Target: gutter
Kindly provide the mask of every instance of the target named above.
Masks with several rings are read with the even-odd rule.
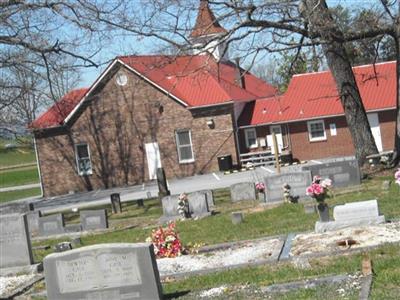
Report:
[[[37,148],[37,145],[35,136],[33,137],[35,153],[37,164],[38,172],[40,181],[41,197],[43,197],[44,193],[42,179],[41,169],[40,165],[39,156]]]

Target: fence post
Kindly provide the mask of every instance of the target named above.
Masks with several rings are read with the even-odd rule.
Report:
[[[277,171],[278,174],[280,174],[280,165],[279,160],[278,145],[276,135],[273,131],[272,133],[273,145],[274,150],[275,164]]]

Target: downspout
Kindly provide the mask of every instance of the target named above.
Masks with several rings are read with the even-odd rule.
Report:
[[[35,154],[37,163],[38,173],[40,181],[41,196],[42,198],[44,194],[43,187],[42,179],[41,170],[39,158],[39,154],[38,153],[36,139],[35,134],[33,138],[34,144]]]

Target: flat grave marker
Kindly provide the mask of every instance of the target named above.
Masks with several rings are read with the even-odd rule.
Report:
[[[357,160],[353,159],[338,159],[334,161],[326,163],[318,164],[307,166],[302,167],[303,170],[310,170],[312,177],[317,176],[317,175],[323,178],[328,178],[332,180],[333,187],[344,187],[356,185],[361,185],[361,175]]]
[[[230,186],[230,190],[231,200],[232,202],[245,201],[256,201],[257,199],[255,184],[252,182],[244,182],[242,183],[238,183]]]
[[[30,240],[30,235],[28,229],[28,223],[26,215],[17,214],[0,215],[0,268],[7,268],[23,266],[33,264],[33,258]]]
[[[64,252],[51,254],[45,257],[44,261],[44,270],[48,300],[87,299],[113,300],[124,299],[162,299],[162,289],[159,277],[158,269],[154,254],[153,245],[148,243],[142,243],[134,244],[123,243],[119,244],[101,244],[85,247]]]
[[[80,220],[82,227],[83,231],[92,230],[103,229],[107,229],[108,227],[108,222],[107,213],[106,209],[100,209],[98,210],[86,210],[80,211]]]
[[[296,198],[300,199],[307,198],[306,193],[306,188],[312,183],[311,175],[311,171],[300,171],[296,172],[292,172],[273,175],[265,177],[265,184],[266,188],[265,190],[266,202],[283,201],[284,197],[283,192],[283,188],[284,184],[289,183],[291,196],[296,199]]]
[[[65,226],[64,218],[63,214],[59,213],[60,214],[56,214],[42,217],[39,218],[39,235],[42,236],[54,235],[61,234],[65,233],[64,225]]]

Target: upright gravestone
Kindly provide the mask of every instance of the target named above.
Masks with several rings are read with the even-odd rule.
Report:
[[[27,216],[29,232],[30,232],[31,236],[37,235],[39,231],[39,219],[42,215],[41,216],[41,211],[31,211],[26,214]]]
[[[117,213],[121,213],[122,211],[122,207],[121,203],[120,194],[118,193],[114,193],[110,195],[112,211],[112,213],[116,214]]]
[[[301,170],[310,170],[312,177],[317,176],[317,175],[323,178],[327,178],[331,179],[334,187],[343,187],[361,184],[361,176],[359,167],[358,163],[356,159],[338,159],[334,161],[326,163],[304,166]]]
[[[145,243],[133,244],[102,244],[80,248],[61,253],[50,254],[44,258],[44,270],[48,300],[87,299],[97,299],[101,300],[122,299],[162,299],[162,287],[160,283],[159,274],[152,244]]]
[[[266,200],[267,202],[282,201],[284,197],[283,192],[283,186],[287,183],[290,187],[290,192],[291,196],[295,199],[299,199],[306,198],[306,189],[311,183],[311,175],[310,171],[300,171],[298,172],[284,173],[265,177],[265,182],[266,190],[265,188]]]
[[[208,205],[209,208],[213,207],[215,205],[214,201],[214,197],[213,192],[212,190],[202,190],[198,192],[200,192],[206,194],[207,201]]]
[[[334,207],[333,213],[334,221],[324,222],[316,222],[315,227],[315,232],[323,232],[331,230],[336,230],[347,227],[354,226],[359,226],[379,224],[385,222],[385,218],[383,215],[379,215],[378,203],[377,200],[371,200],[367,201],[363,201],[357,202],[347,203],[343,205],[338,205]]]
[[[230,188],[231,200],[232,202],[245,201],[257,201],[255,185],[253,182],[245,182],[243,183],[238,183],[233,185],[232,184]]]
[[[59,213],[60,214],[56,214],[42,217],[39,218],[39,235],[41,236],[45,236],[61,234],[65,233],[64,225],[65,226],[64,218],[63,214]]]
[[[80,219],[83,231],[84,230],[85,231],[89,230],[106,229],[108,228],[108,222],[106,209],[102,209],[98,210],[86,210],[80,211]]]
[[[192,218],[201,217],[207,216],[211,214],[209,208],[207,200],[207,196],[205,193],[199,192],[188,193],[188,197],[189,211]]]
[[[28,222],[25,215],[17,214],[0,215],[0,268],[5,268],[23,266],[33,264],[33,258],[29,234],[28,227]]]
[[[170,195],[162,198],[162,202],[163,214],[162,221],[165,221],[172,220],[179,217],[178,208],[178,199],[179,195]]]

